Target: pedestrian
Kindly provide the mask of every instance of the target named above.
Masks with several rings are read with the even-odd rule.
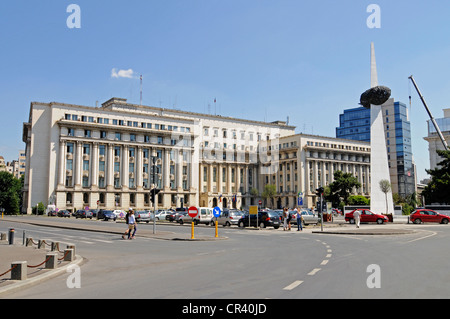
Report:
[[[302,231],[303,227],[302,226],[302,220],[303,218],[300,211],[296,208],[294,209],[295,213],[295,216],[297,220],[297,225],[298,227],[297,231]]]
[[[287,208],[287,220],[288,230],[291,230],[291,222],[292,216]]]
[[[123,238],[124,240],[126,235],[128,238],[129,239],[133,239],[136,231],[135,223],[136,224],[134,213],[132,208],[129,208],[129,209],[125,217],[125,221],[128,226],[126,231],[125,232],[122,236],[122,240]],[[132,236],[132,234],[133,230],[134,232]]]
[[[283,207],[283,228],[285,232],[287,229],[287,216],[288,214],[286,206],[284,209]]]
[[[361,214],[359,210],[355,210],[355,213],[354,211],[353,215],[357,229],[358,228],[360,227],[360,216]]]
[[[128,230],[129,228],[128,235],[128,239],[132,239],[136,238],[134,236],[136,232],[136,221],[133,209],[129,207]]]
[[[125,222],[127,226],[127,228],[124,234],[122,235],[122,239],[125,239],[125,236],[127,236],[129,232],[128,222],[129,218],[129,214],[130,215],[128,211],[125,216]]]

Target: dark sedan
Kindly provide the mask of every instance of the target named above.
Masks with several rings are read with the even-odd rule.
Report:
[[[257,215],[255,214],[250,215],[246,214],[239,220],[238,225],[241,228],[251,226],[263,228],[268,227],[274,227],[274,229],[279,229],[280,225],[279,215],[277,213],[269,211],[270,212],[264,212],[260,211]]]
[[[58,217],[69,217],[69,218],[71,217],[71,213],[67,210],[59,210],[57,214]]]
[[[105,221],[112,220],[114,220],[115,221],[117,217],[116,216],[113,212],[112,210],[105,210],[101,209],[103,210],[99,210],[97,214],[97,219],[101,219]]]

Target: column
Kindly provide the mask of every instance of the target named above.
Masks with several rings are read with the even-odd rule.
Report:
[[[183,181],[183,151],[181,150],[177,150],[179,151],[176,151],[177,156],[176,157],[176,170],[175,174],[176,185],[178,192],[181,192],[183,189],[182,185]]]
[[[114,145],[112,144],[108,144],[107,147],[106,172],[105,181],[106,179],[106,187],[108,191],[113,191],[114,189]]]
[[[98,186],[99,166],[99,144],[96,142],[94,142],[91,156],[90,160],[91,160],[90,172],[91,184],[92,190],[96,191],[98,190]]]
[[[143,191],[143,148],[142,146],[138,146],[136,151],[135,164],[135,181],[137,189],[137,191]]]
[[[170,188],[170,154],[169,149],[164,149],[163,152],[163,164],[162,162],[163,170],[163,184],[162,188],[169,190]]]
[[[59,169],[58,182],[58,186],[63,188],[65,184],[65,180],[64,179],[65,175],[66,159],[66,155],[65,157],[66,152],[65,141],[61,140],[60,142],[59,153],[60,157],[59,158]]]
[[[82,142],[78,141],[76,143],[76,150],[74,162],[75,166],[75,190],[79,189],[81,188],[82,168]]]
[[[122,150],[122,174],[121,178],[122,182],[122,189],[126,191],[128,190],[129,186],[129,162],[128,145],[123,145]]]

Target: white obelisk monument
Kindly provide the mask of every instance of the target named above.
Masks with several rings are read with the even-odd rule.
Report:
[[[371,112],[371,140],[370,144],[371,150],[370,166],[371,184],[370,209],[372,212],[380,214],[385,213],[394,214],[394,208],[391,190],[387,194],[387,204],[386,201],[386,194],[381,191],[380,184],[380,180],[388,180],[390,183],[390,176],[388,162],[385,133],[383,119],[382,109],[381,105],[375,105],[371,104],[370,108]],[[371,88],[378,86],[378,80],[376,64],[374,44],[371,42]]]

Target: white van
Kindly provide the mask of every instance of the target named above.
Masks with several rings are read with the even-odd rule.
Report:
[[[192,221],[193,221],[195,225],[199,224],[200,223],[208,225],[210,224],[213,217],[213,210],[212,208],[204,207],[197,207],[198,211],[198,215],[193,219],[188,215],[183,216],[177,221],[181,224],[188,223],[192,223]]]

